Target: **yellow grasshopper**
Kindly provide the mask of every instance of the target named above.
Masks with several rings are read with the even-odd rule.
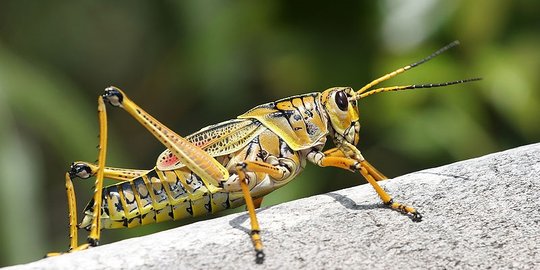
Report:
[[[438,87],[478,80],[479,78],[432,84],[387,87],[369,90],[374,86],[429,60],[457,44],[456,40],[422,60],[382,76],[356,91],[349,87],[333,87],[324,91],[294,96],[257,106],[234,119],[206,127],[184,138],[165,126],[138,106],[116,87],[109,87],[98,99],[98,111],[100,131],[100,145],[97,164],[85,162],[75,162],[65,176],[69,210],[70,244],[69,252],[85,249],[91,246],[97,246],[102,229],[133,227],[164,221],[204,215],[246,204],[251,223],[251,238],[255,251],[257,263],[262,263],[264,259],[260,230],[255,211],[260,206],[264,196],[289,182],[303,170],[307,161],[322,167],[335,167],[360,173],[373,186],[385,205],[410,216],[413,221],[419,221],[423,218],[415,208],[397,202],[376,183],[387,178],[366,161],[356,146],[358,142],[360,125],[356,100],[381,92]],[[139,170],[105,167],[107,140],[107,122],[105,103],[122,108],[153,134],[167,149],[158,157],[156,166],[149,170]],[[96,175],[94,197],[85,208],[83,220],[77,225],[76,203],[72,180],[77,177],[86,178]],[[77,234],[79,229],[89,230],[88,243],[79,245]],[[331,138],[336,147],[323,152],[327,137]],[[117,184],[103,187],[103,178],[118,180]]]

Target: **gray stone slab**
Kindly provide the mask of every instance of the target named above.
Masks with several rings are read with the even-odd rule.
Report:
[[[399,201],[414,205],[422,212],[424,219],[419,223],[412,222],[408,217],[384,207],[370,185],[364,185],[260,209],[258,215],[263,230],[262,235],[265,246],[266,259],[263,265],[256,265],[249,235],[249,220],[245,212],[196,223],[150,235],[108,244],[85,251],[40,260],[32,263],[5,268],[10,269],[258,269],[475,269],[540,269],[540,144],[534,144],[440,167],[424,170],[381,182],[382,186]]]

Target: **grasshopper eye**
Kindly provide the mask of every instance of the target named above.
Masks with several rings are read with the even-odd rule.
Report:
[[[348,107],[348,98],[346,94],[342,91],[338,91],[340,92],[336,92],[335,97],[335,101],[339,109],[343,111],[346,111]]]

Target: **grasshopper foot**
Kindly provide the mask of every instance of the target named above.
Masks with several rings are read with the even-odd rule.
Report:
[[[58,256],[64,254],[63,252],[50,252],[48,253],[43,257],[46,258]]]
[[[392,199],[388,200],[390,201],[384,203],[393,209],[398,211],[409,216],[414,222],[420,222],[422,219],[422,215],[412,207],[396,202]]]
[[[98,246],[99,244],[99,240],[94,238],[90,238],[89,236],[88,240],[87,238],[89,246],[94,247]]]
[[[261,250],[256,250],[256,258],[255,260],[256,264],[262,264],[264,261],[265,255],[263,251]]]
[[[413,222],[418,222],[422,221],[422,216],[419,212],[415,211],[417,212],[411,213],[411,218]]]

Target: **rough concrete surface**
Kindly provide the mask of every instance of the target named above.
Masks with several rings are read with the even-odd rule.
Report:
[[[424,170],[381,182],[382,186],[399,201],[413,205],[422,212],[424,219],[419,223],[412,222],[408,217],[384,207],[370,185],[364,185],[260,209],[258,215],[262,228],[262,236],[265,246],[266,259],[263,265],[255,265],[251,241],[248,235],[249,221],[245,212],[196,223],[150,235],[112,243],[88,250],[11,267],[5,269],[251,269],[477,269],[540,269],[540,144],[534,144],[440,167]]]

